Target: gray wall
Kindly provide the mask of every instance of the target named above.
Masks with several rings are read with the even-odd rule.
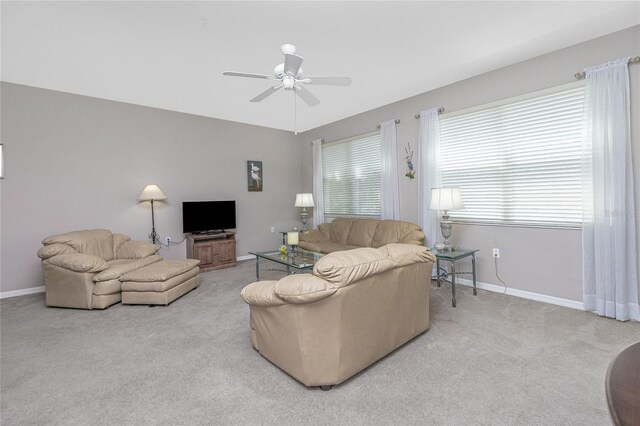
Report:
[[[135,239],[146,239],[151,227],[150,206],[148,202],[138,204],[137,197],[147,183],[156,183],[168,197],[168,201],[156,203],[156,222],[160,237],[171,236],[175,240],[182,239],[181,200],[218,200],[233,199],[237,201],[237,255],[241,256],[254,249],[269,249],[281,243],[280,234],[270,232],[270,228],[289,229],[299,223],[299,210],[293,207],[295,194],[301,190],[300,145],[293,133],[231,122],[6,83],[1,83],[2,141],[5,146],[5,180],[0,180],[1,214],[1,288],[3,292],[44,285],[36,252],[45,236],[72,230],[104,228],[129,235]],[[264,169],[264,191],[260,194],[247,192],[246,176],[246,160],[262,160]],[[165,258],[185,258],[185,247],[184,243],[160,251]]]
[[[443,106],[450,112],[574,81],[573,74],[583,68],[623,56],[640,54],[640,26],[635,27],[485,74],[309,131],[296,137],[287,132],[5,83],[1,83],[2,138],[6,153],[6,178],[0,181],[1,291],[10,291],[43,285],[36,253],[44,236],[71,230],[101,227],[128,234],[137,239],[145,239],[150,230],[149,204],[135,202],[144,185],[156,182],[170,199],[165,203],[159,203],[156,211],[157,227],[161,237],[182,238],[180,201],[203,199],[235,199],[238,203],[238,256],[245,255],[248,250],[269,248],[281,242],[279,234],[269,233],[271,225],[283,230],[298,224],[299,212],[292,205],[296,192],[311,191],[311,139],[322,138],[329,141],[372,131],[379,122],[394,118],[403,120],[398,127],[399,168],[404,171],[403,150],[408,141],[417,148],[418,123],[413,114],[428,108]],[[488,226],[455,225],[453,243],[479,249],[479,281],[499,285],[494,273],[491,247],[501,248],[500,275],[513,288],[576,301],[581,301],[581,236],[578,230],[553,230]],[[636,182],[636,199],[640,201],[640,151],[638,113],[640,102],[640,65],[631,65],[632,140]],[[417,182],[400,177],[401,216],[407,221],[418,222]],[[245,161],[262,159],[265,170],[265,192],[248,193],[245,186]],[[186,256],[183,244],[161,251],[166,258],[180,258]]]
[[[418,123],[413,114],[432,107],[445,107],[446,111],[451,112],[575,81],[574,74],[584,68],[621,57],[640,55],[640,25],[631,28],[472,78],[315,129],[303,134],[302,162],[308,165],[304,170],[303,181],[305,190],[311,190],[312,186],[310,141],[320,138],[330,141],[373,131],[380,121],[398,118],[402,121],[397,127],[398,155],[398,167],[404,171],[404,147],[409,141],[417,155]],[[577,230],[560,230],[464,225],[455,225],[452,242],[461,246],[481,249],[478,259],[479,281],[500,285],[495,276],[491,248],[501,248],[499,265],[500,276],[511,288],[577,301],[582,301],[581,266],[581,232]],[[640,65],[630,65],[632,98],[631,102],[633,159],[635,168],[636,200],[640,200],[640,151],[638,113],[640,105]],[[408,180],[401,172],[400,187],[401,218],[413,222],[418,222],[417,182]]]

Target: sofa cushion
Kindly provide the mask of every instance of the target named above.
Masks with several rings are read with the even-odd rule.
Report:
[[[93,287],[93,295],[107,295],[119,293],[121,292],[121,282],[117,279],[111,279],[113,280],[101,281],[96,283]]]
[[[159,282],[166,281],[193,269],[197,267],[200,262],[194,259],[185,259],[181,260],[166,260],[154,263],[146,267],[134,270],[125,274],[121,278],[122,282],[130,281],[139,282]]]
[[[352,249],[359,248],[358,246],[345,245],[332,242],[318,242],[314,243],[300,242],[299,246],[304,249],[318,253],[332,253],[332,252],[348,250]]]
[[[299,304],[311,303],[325,298],[336,292],[338,288],[327,281],[310,274],[296,274],[284,277],[277,282],[274,287],[274,291],[278,298],[290,303]]]
[[[119,278],[126,273],[149,265],[153,263],[161,261],[162,259],[158,254],[140,259],[131,259],[115,260],[108,263],[110,267],[93,277],[94,282],[98,282],[107,281]]]
[[[299,235],[299,242],[310,242],[312,243],[317,242],[325,242],[329,241],[330,235],[331,225],[327,223],[318,224],[318,228],[313,230],[302,232]]]
[[[330,241],[331,242],[339,244],[347,244],[347,240],[350,228],[352,223],[354,219],[341,218],[337,218],[331,222]]]
[[[379,222],[374,235],[371,247],[378,248],[390,243],[422,244],[425,237],[419,226],[408,222],[393,220],[381,220]]]
[[[113,234],[113,244],[114,258],[117,258],[117,254],[118,250],[122,244],[132,239],[128,236],[123,234]]]
[[[159,251],[159,247],[149,242],[139,241],[127,241],[122,243],[117,251],[116,258],[119,259],[139,259],[147,257],[152,255]]]
[[[354,220],[351,225],[346,242],[349,245],[360,247],[370,247],[372,243],[374,234],[376,230],[377,226],[380,221],[376,219],[361,219],[359,220]]]
[[[197,277],[199,273],[199,268],[195,266],[182,273],[168,278],[166,280],[162,279],[151,281],[128,281],[121,278],[122,285],[121,287],[123,292],[165,292],[186,282],[192,278]],[[140,269],[143,270],[147,268],[153,268],[153,265]],[[164,262],[159,262],[154,265],[160,264]]]
[[[393,267],[393,262],[390,260],[387,252],[371,248],[358,248],[356,249],[331,253],[321,258],[316,264],[313,270],[314,275],[330,282],[339,287],[343,287],[377,273],[383,272]]]
[[[57,255],[79,253],[68,245],[64,244],[55,244],[51,244],[43,247],[38,250],[37,255],[40,259],[45,260]]]
[[[99,229],[87,230],[77,231],[51,236],[42,241],[45,246],[53,244],[65,244],[70,246],[78,252],[99,257],[107,261],[114,259],[113,244],[113,234],[108,230]]]
[[[102,271],[108,268],[108,265],[106,261],[100,257],[87,254],[76,253],[74,254],[64,254],[52,257],[44,261],[50,264],[56,266],[76,272],[83,272],[94,273]]]

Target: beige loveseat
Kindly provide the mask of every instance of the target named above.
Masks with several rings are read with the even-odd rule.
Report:
[[[299,247],[316,252],[326,253],[363,247],[369,247],[378,248],[390,243],[397,243],[421,245],[426,237],[419,226],[408,222],[393,220],[361,219],[354,219],[338,218],[329,223],[320,224],[317,229],[300,234]]]
[[[325,390],[349,378],[429,328],[429,305],[430,273],[435,257],[423,246],[400,244],[390,244],[380,248],[362,248],[328,254],[319,260],[311,274],[289,275],[277,281],[259,281],[246,286],[241,293],[243,300],[250,305],[251,344],[267,359],[307,386],[320,386]]]
[[[71,232],[48,237],[43,240],[44,246],[36,253],[42,261],[44,276],[47,306],[89,309],[102,309],[121,301],[121,277],[126,273],[163,260],[157,253],[159,247],[149,242],[133,241],[127,236],[122,234],[113,234],[108,230],[97,229]]]

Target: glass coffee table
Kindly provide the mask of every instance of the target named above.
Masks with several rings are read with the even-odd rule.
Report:
[[[259,272],[260,272],[259,265],[260,259],[268,260],[274,262],[284,265],[286,269],[265,269],[265,270],[286,272],[289,274],[300,273],[312,269],[317,262],[325,254],[304,250],[298,248],[295,255],[289,254],[291,253],[283,254],[277,249],[269,251],[259,252],[249,252],[249,254],[256,256],[256,280],[260,281]]]

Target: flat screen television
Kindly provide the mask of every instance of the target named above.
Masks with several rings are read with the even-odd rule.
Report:
[[[232,229],[236,228],[236,205],[235,201],[186,201],[182,203],[183,223],[183,233],[200,233],[219,232],[228,229]]]

